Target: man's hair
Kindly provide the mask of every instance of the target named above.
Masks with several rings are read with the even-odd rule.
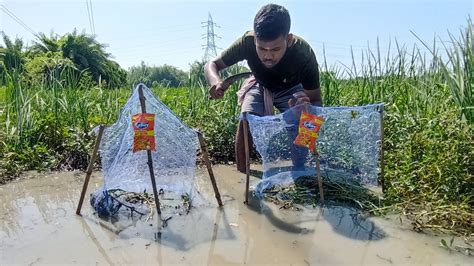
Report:
[[[276,39],[281,36],[285,37],[289,34],[291,22],[289,13],[287,9],[282,6],[274,4],[267,4],[260,9],[257,13],[254,20],[254,31],[257,38],[263,41],[272,41]]]

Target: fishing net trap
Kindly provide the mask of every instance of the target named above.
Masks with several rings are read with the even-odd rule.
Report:
[[[188,214],[192,207],[210,205],[210,201],[202,196],[197,189],[195,172],[197,155],[200,148],[207,157],[207,151],[201,133],[184,125],[182,121],[144,85],[140,84],[135,89],[123,108],[116,123],[101,130],[96,144],[101,161],[104,185],[91,194],[90,203],[99,217],[119,219],[134,217],[144,218],[148,221],[157,212],[165,223],[171,216]],[[209,165],[208,169],[219,205],[222,205],[215,181]],[[79,215],[82,197],[77,211]]]
[[[382,141],[383,137],[383,104],[371,104],[371,105],[347,107],[322,107],[307,105],[299,105],[277,115],[260,117],[250,114],[242,114],[241,119],[247,121],[253,142],[262,160],[262,179],[255,185],[254,192],[256,196],[268,198],[279,201],[287,202],[310,197],[315,198],[317,182],[316,176],[325,181],[324,188],[326,194],[331,198],[333,192],[337,190],[336,186],[351,193],[358,189],[373,188],[383,181]],[[302,200],[302,203],[315,202]]]

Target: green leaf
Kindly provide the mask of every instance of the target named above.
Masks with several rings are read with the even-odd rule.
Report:
[[[442,247],[449,249],[449,248],[445,240],[443,239],[441,239],[440,243]]]

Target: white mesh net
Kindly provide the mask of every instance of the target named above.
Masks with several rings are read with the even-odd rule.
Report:
[[[103,187],[91,195],[91,204],[100,215],[111,216],[120,211],[121,207],[126,206],[131,207],[140,214],[149,213],[153,203],[153,190],[151,182],[146,151],[133,152],[134,131],[132,125],[132,116],[142,112],[139,99],[138,87],[142,86],[144,95],[147,113],[155,114],[154,129],[155,133],[156,151],[152,152],[153,167],[155,176],[157,189],[160,195],[162,208],[165,213],[168,208],[170,212],[183,211],[183,205],[191,203],[195,206],[204,202],[195,188],[195,181],[196,155],[199,148],[199,141],[196,131],[189,128],[165,105],[157,98],[153,94],[145,85],[138,85],[122,110],[118,121],[105,129],[100,145],[99,151],[101,156],[102,168],[105,180]]]
[[[321,127],[317,141],[317,150],[320,155],[321,175],[331,180],[355,181],[371,186],[377,185],[378,175],[380,171],[381,115],[383,111],[383,104],[349,107],[325,107],[309,106],[309,113],[322,117],[326,120]],[[263,179],[256,187],[256,192],[259,196],[266,189],[275,185],[282,185],[292,183],[298,178],[304,176],[314,176],[316,173],[315,156],[309,152],[307,148],[296,146],[293,142],[298,134],[298,126],[304,106],[300,105],[292,108],[278,115],[261,117],[250,114],[246,115],[254,143],[263,161]]]

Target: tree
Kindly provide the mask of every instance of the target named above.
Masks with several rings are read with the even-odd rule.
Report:
[[[80,73],[70,59],[63,57],[61,52],[48,52],[43,54],[39,54],[33,57],[29,58],[25,66],[25,72],[22,79],[29,84],[40,84],[48,87],[60,84],[64,86],[75,87],[77,82],[80,78]]]
[[[142,83],[148,86],[150,86],[153,82],[150,77],[151,77],[151,67],[148,66],[142,61],[140,65],[138,66],[133,66],[129,68],[127,78],[128,84],[134,86],[140,83]]]
[[[129,69],[128,74],[128,83],[131,85],[136,85],[139,83],[143,83],[149,87],[154,86],[171,87],[175,87],[184,86],[187,78],[187,74],[183,71],[173,66],[168,65],[158,66],[148,66],[143,62],[141,62],[140,66],[133,66]]]
[[[30,49],[30,52],[32,56],[49,52],[62,52],[61,47],[59,40],[59,36],[52,33],[51,32],[50,37],[47,36],[43,33],[39,33],[37,37],[39,41],[34,41],[33,44]]]
[[[5,46],[4,47],[0,45],[0,61],[3,62],[4,68],[8,71],[14,70],[22,73],[25,61],[25,56],[23,46],[23,41],[17,37],[13,43],[8,36],[1,32],[2,38]]]
[[[194,86],[196,87],[207,86],[207,83],[205,79],[204,72],[204,67],[206,63],[207,62],[199,61],[194,61],[190,66],[189,78],[187,84],[187,86]],[[251,71],[248,68],[239,64],[235,64],[221,71],[220,72],[220,76],[223,78],[239,73]]]
[[[97,85],[107,84],[108,87],[115,87],[124,85],[126,81],[126,71],[121,68],[116,62],[110,59],[111,55],[105,51],[105,45],[96,41],[94,36],[84,33],[78,33],[75,28],[72,33],[68,33],[60,37],[51,33],[50,38],[42,33],[38,34],[38,40],[30,49],[32,57],[36,57],[41,56],[49,58],[56,58],[59,52],[64,59],[70,60],[74,65],[78,73],[89,72]]]
[[[70,59],[76,66],[79,71],[87,69],[91,72],[93,79],[98,82],[101,79],[105,79],[107,66],[107,60],[110,55],[105,52],[105,46],[97,42],[92,35],[88,35],[84,33],[78,34],[75,29],[73,32],[65,35],[59,39],[60,46],[64,57]]]
[[[156,81],[161,85],[159,86],[168,87],[178,87],[183,86],[185,85],[185,81],[187,76],[185,72],[173,66],[167,65],[165,63],[165,65],[153,68],[151,74],[151,79],[152,81]]]

